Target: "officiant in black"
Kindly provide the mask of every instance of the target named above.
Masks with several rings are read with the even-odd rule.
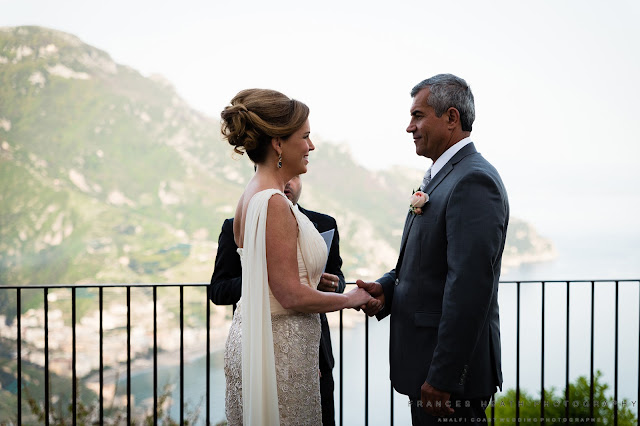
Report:
[[[218,242],[218,247],[213,274],[208,289],[208,295],[210,300],[217,305],[235,305],[240,300],[242,285],[242,275],[241,264],[233,234],[233,217],[224,221]],[[333,238],[329,252],[326,268],[317,286],[317,290],[343,293],[345,287],[345,280],[341,270],[342,262],[339,250],[339,236],[336,222],[334,218],[328,215],[304,209],[297,204],[301,194],[302,186],[300,176],[296,176],[285,185],[285,195],[300,211],[310,219],[320,233],[334,230]],[[334,391],[334,383],[332,373],[334,364],[329,327],[325,313],[321,313],[321,334],[319,355],[320,379],[320,387],[323,425],[335,425],[335,415],[333,395]]]

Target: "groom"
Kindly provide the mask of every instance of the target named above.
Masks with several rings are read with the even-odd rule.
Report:
[[[377,316],[379,320],[390,314],[390,373],[392,385],[398,392],[409,396],[413,425],[429,425],[441,423],[440,417],[447,416],[449,420],[474,424],[486,421],[485,409],[492,395],[502,384],[498,289],[502,253],[504,248],[509,216],[509,207],[505,188],[496,169],[479,154],[469,138],[475,116],[474,97],[464,79],[449,74],[440,74],[423,81],[412,89],[411,120],[406,132],[412,133],[417,154],[433,160],[420,188],[429,200],[419,209],[410,210],[407,217],[396,267],[377,281],[368,283],[358,280],[358,284],[383,302],[384,306]],[[370,315],[377,313],[370,305],[364,310]]]

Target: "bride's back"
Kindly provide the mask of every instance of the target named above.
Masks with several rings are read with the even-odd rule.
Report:
[[[250,199],[259,191],[255,188],[251,188],[248,185],[238,201],[234,218],[233,229],[235,243],[240,248],[242,248],[244,244],[244,235],[246,215]]]
[[[278,185],[267,181],[271,179],[266,179],[258,172],[257,172],[246,187],[238,202],[235,213],[233,226],[234,238],[236,244],[239,248],[243,248],[245,225],[248,207],[253,196],[262,191],[269,189],[275,189],[282,192],[282,189]],[[292,213],[291,220],[295,220]]]

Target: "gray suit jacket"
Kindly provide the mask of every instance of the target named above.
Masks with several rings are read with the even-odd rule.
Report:
[[[385,294],[385,306],[378,319],[391,315],[390,332],[390,374],[393,387],[400,393],[420,400],[420,389],[425,380],[433,386],[462,398],[490,397],[502,383],[499,313],[497,297],[499,276],[509,217],[509,209],[506,190],[496,169],[483,158],[471,142],[459,151],[430,182],[426,189],[430,198],[421,215],[407,214],[397,267],[379,279]]]

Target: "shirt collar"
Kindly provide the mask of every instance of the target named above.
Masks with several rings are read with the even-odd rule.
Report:
[[[466,137],[456,143],[445,151],[433,164],[431,168],[431,178],[433,178],[447,163],[455,154],[465,146],[472,142],[470,137]]]

